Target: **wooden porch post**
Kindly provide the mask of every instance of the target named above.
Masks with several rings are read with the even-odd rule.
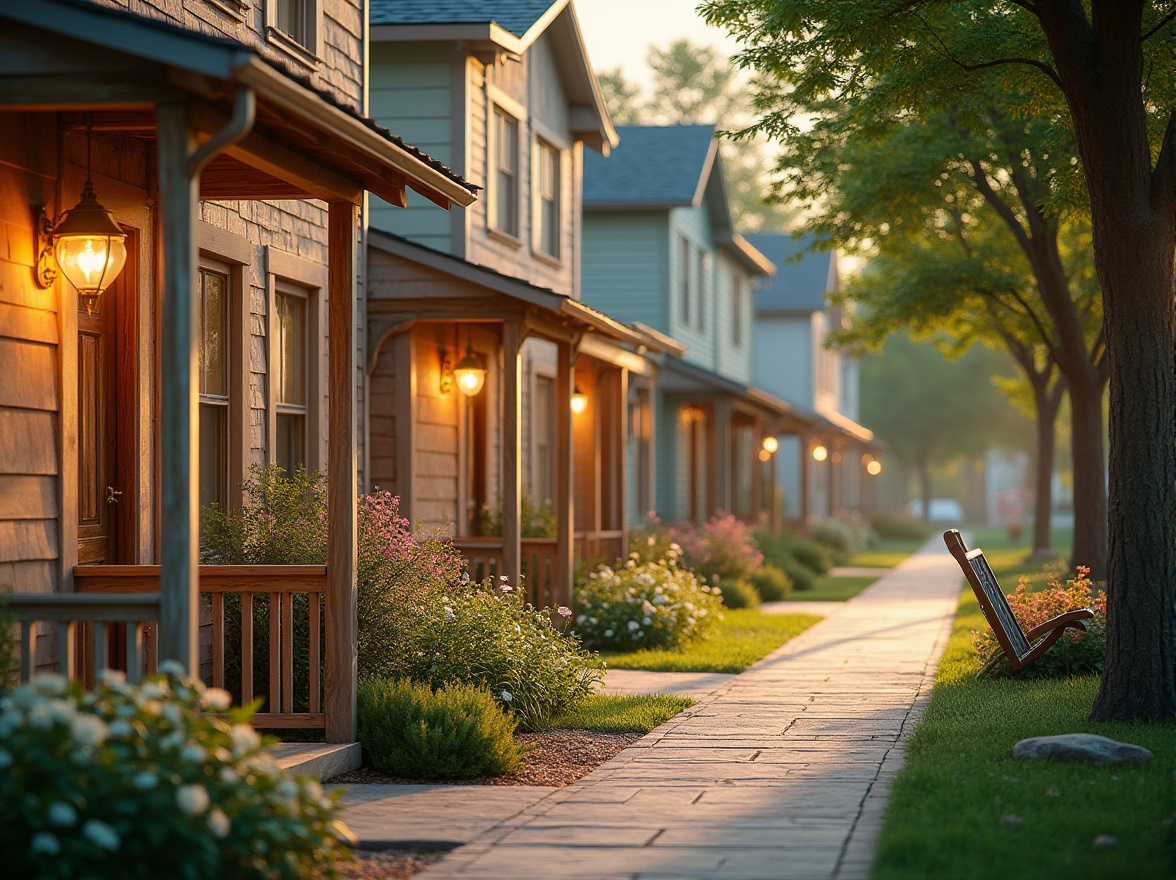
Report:
[[[500,574],[505,575],[512,586],[519,587],[521,568],[521,467],[521,351],[523,339],[522,325],[518,319],[507,319],[503,325],[503,409],[501,473],[502,491],[503,570]]]
[[[769,526],[772,532],[779,532],[782,527],[783,512],[777,496],[778,476],[778,465],[779,455],[776,453],[771,455],[769,465],[769,484],[767,488],[769,495]]]
[[[798,516],[802,533],[806,532],[811,510],[811,481],[810,477],[811,457],[810,435],[802,430],[799,434],[800,463],[799,472],[800,492]]]
[[[198,175],[190,172],[189,160],[196,148],[195,134],[188,122],[186,103],[160,103],[156,109],[164,273],[161,312],[160,383],[161,484],[159,661],[170,660],[180,663],[189,675],[197,671],[198,503],[197,480],[197,445],[192,434],[197,425],[198,388],[194,381],[197,369],[198,340],[192,329],[199,326],[198,300],[193,294],[197,284],[197,248],[195,235],[198,197]]]
[[[709,519],[718,509],[731,514],[734,508],[731,488],[735,478],[732,472],[731,437],[731,428],[732,406],[730,400],[723,398],[716,401],[714,407],[715,460],[714,469],[714,496],[711,503],[712,510],[704,512],[704,519]]]
[[[556,429],[556,509],[557,521],[556,570],[553,574],[553,597],[558,604],[571,605],[573,598],[574,551],[573,547],[574,517],[572,484],[573,478],[573,414],[571,408],[571,400],[574,388],[572,343],[562,342],[558,347],[555,395]]]
[[[356,736],[357,623],[356,574],[356,530],[357,462],[355,393],[356,374],[354,320],[357,206],[349,201],[329,202],[328,227],[328,382],[329,396],[327,488],[328,542],[325,648],[325,738],[327,742],[355,742]]]
[[[752,425],[752,440],[749,465],[752,469],[750,510],[754,521],[758,523],[762,522],[763,502],[762,504],[765,463],[760,460],[764,431],[762,419],[757,415],[754,419]],[[770,455],[769,461],[775,457]]]
[[[611,478],[613,485],[612,494],[616,512],[616,522],[613,526],[621,531],[621,558],[626,559],[628,552],[628,506],[629,454],[629,413],[628,409],[629,391],[629,371],[621,367],[618,371],[617,382],[616,418],[617,453]]]

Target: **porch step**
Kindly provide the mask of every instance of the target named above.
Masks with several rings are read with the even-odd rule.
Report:
[[[278,743],[268,748],[269,752],[283,769],[296,773],[308,775],[322,781],[344,774],[361,766],[361,745],[357,743]]]

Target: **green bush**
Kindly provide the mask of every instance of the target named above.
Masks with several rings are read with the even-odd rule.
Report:
[[[794,591],[803,592],[815,589],[818,576],[814,571],[793,558],[790,562],[787,558],[781,562],[781,567],[791,581]]]
[[[832,555],[827,547],[816,542],[800,538],[792,538],[790,553],[797,562],[810,570],[818,577],[828,573],[834,562]]]
[[[722,616],[719,589],[710,587],[688,569],[679,567],[677,545],[672,545],[662,561],[641,561],[636,553],[624,564],[614,567],[602,566],[576,586],[576,631],[589,648],[629,651],[645,648],[679,648],[706,634]]]
[[[762,601],[781,601],[787,599],[791,593],[793,588],[792,580],[785,571],[770,563],[765,562],[750,575],[750,583]]]
[[[376,769],[395,776],[424,779],[453,779],[504,773],[518,767],[526,751],[513,739],[517,722],[487,690],[456,682],[435,691],[426,684],[400,679],[366,678],[358,684],[358,733],[367,763]]]
[[[525,538],[555,538],[559,521],[550,502],[536,503],[525,493],[520,500],[520,537]],[[478,534],[482,536],[499,536],[503,535],[502,506],[501,496],[496,507],[484,506],[478,517]]]
[[[754,609],[759,608],[761,601],[760,595],[748,580],[744,579],[737,580],[726,580],[720,583],[718,587],[721,593],[724,606],[731,608],[747,608]]]
[[[579,640],[552,627],[548,614],[523,604],[512,587],[504,582],[496,589],[490,584],[460,584],[439,597],[401,611],[413,619],[403,636],[380,660],[377,673],[384,677],[409,677],[437,688],[455,682],[485,687],[528,728],[537,729],[593,691],[601,676],[600,661],[581,646]],[[561,607],[559,614],[570,616],[570,610]]]
[[[230,694],[179,676],[166,662],[159,665],[167,673],[130,686],[121,673],[106,672],[94,692],[56,675],[44,675],[0,698],[0,843],[6,877],[154,880],[162,875],[232,880],[337,876],[334,865],[347,856],[339,837],[352,835],[337,818],[336,795],[324,797],[320,785],[307,777],[289,777],[266,752],[244,709],[220,716],[230,706]]]
[[[765,563],[770,564],[785,572],[792,584],[792,588],[797,591],[812,590],[815,586],[817,577],[827,571],[830,564],[827,554],[817,545],[798,538],[787,532],[770,532],[762,529],[755,536],[755,540],[764,556]],[[804,563],[800,556],[807,558],[815,565],[821,567],[819,571]]]
[[[1011,608],[1022,629],[1026,631],[1068,611],[1088,607],[1094,609],[1094,617],[1086,622],[1086,633],[1070,629],[1039,659],[1021,670],[1013,670],[1006,661],[997,663],[986,673],[988,677],[1035,679],[1060,678],[1101,674],[1104,663],[1106,640],[1106,592],[1093,593],[1088,568],[1079,565],[1077,572],[1063,586],[1057,576],[1052,577],[1046,590],[1032,591],[1027,577],[1021,577],[1014,593],[1007,596]],[[982,632],[972,632],[973,644],[981,661],[986,664],[1001,650],[992,629],[987,628]]]
[[[843,564],[850,558],[870,546],[871,535],[869,527],[861,522],[844,518],[829,518],[816,523],[810,527],[808,535],[811,540],[828,549],[830,554],[837,564]]]
[[[870,521],[871,527],[878,536],[885,540],[925,540],[928,535],[928,528],[926,523],[908,516],[897,516],[886,514],[876,514]]]

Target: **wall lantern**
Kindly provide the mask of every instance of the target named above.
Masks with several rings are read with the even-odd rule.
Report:
[[[882,472],[882,464],[880,460],[872,458],[866,463],[866,469],[867,473],[873,476],[876,476]]]
[[[778,451],[779,446],[778,439],[774,436],[769,435],[763,438],[762,443],[762,450],[770,455]]]
[[[457,384],[458,389],[467,397],[474,397],[481,391],[484,385],[487,371],[479,357],[472,351],[472,343],[468,346],[466,355],[459,361],[452,371],[453,377]]]
[[[812,449],[812,456],[815,461],[822,462],[828,458],[829,453],[827,448],[823,445],[819,444]]]
[[[41,235],[52,241],[52,251],[58,268],[76,289],[86,304],[87,313],[91,313],[98,298],[116,279],[124,267],[127,255],[125,243],[126,235],[116,222],[112,213],[98,202],[91,178],[91,131],[87,123],[87,177],[79,203],[53,225],[46,216],[41,219]],[[39,255],[37,275],[39,284],[46,288],[56,280],[56,274],[48,260],[48,247],[44,247]]]
[[[575,386],[571,399],[571,408],[573,413],[580,414],[586,410],[588,405],[587,396],[580,390],[578,386]]]
[[[453,367],[447,351],[442,348],[439,352],[440,365],[439,370],[439,390],[442,395],[447,395],[453,390],[454,376]]]

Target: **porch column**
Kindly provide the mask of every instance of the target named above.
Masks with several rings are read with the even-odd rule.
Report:
[[[357,459],[355,393],[356,375],[354,315],[356,255],[357,205],[344,201],[329,202],[328,227],[328,423],[327,494],[328,540],[325,647],[325,738],[327,742],[355,742],[356,736],[357,622],[356,573]]]
[[[197,371],[199,341],[192,328],[199,327],[198,300],[193,294],[197,284],[197,250],[195,232],[197,219],[198,175],[189,171],[189,158],[197,148],[194,132],[188,123],[186,103],[160,103],[156,110],[164,272],[161,311],[160,382],[160,482],[161,488],[159,661],[170,660],[180,663],[189,675],[197,671],[198,530],[197,445],[193,432],[197,425],[198,389],[193,379]]]
[[[768,487],[769,497],[769,526],[771,531],[776,532],[780,531],[782,527],[783,512],[778,501],[778,463],[779,457],[778,453],[773,453],[769,461],[769,483]]]
[[[521,321],[510,318],[503,323],[502,452],[501,456],[503,569],[501,573],[507,577],[510,584],[519,588],[521,569],[521,508],[521,352],[523,337]]]
[[[757,524],[762,522],[763,505],[762,501],[763,493],[764,475],[767,470],[764,466],[767,462],[761,461],[760,457],[764,435],[764,427],[762,421],[758,415],[754,419],[752,425],[752,440],[748,465],[752,468],[750,509],[752,513],[752,518]],[[774,458],[773,454],[768,461]]]
[[[732,406],[730,400],[723,398],[716,401],[714,407],[715,456],[714,463],[714,495],[710,511],[704,511],[704,518],[708,519],[719,509],[732,514],[734,507],[731,491],[734,478],[732,473],[731,430]]]
[[[553,597],[558,604],[571,605],[573,598],[574,554],[573,546],[574,520],[573,491],[573,416],[571,401],[574,388],[573,353],[571,343],[559,343],[554,406],[556,417],[556,467],[555,510],[557,518],[556,570],[553,574]]]
[[[806,533],[811,507],[811,484],[812,448],[810,440],[811,435],[803,431],[799,433],[800,439],[799,496],[799,504],[798,515],[801,533]]]
[[[622,560],[628,557],[628,526],[629,434],[629,370],[620,367],[617,380],[616,419],[617,452],[615,464],[611,478],[613,482],[613,502],[616,513],[615,527],[621,531],[620,548]]]

